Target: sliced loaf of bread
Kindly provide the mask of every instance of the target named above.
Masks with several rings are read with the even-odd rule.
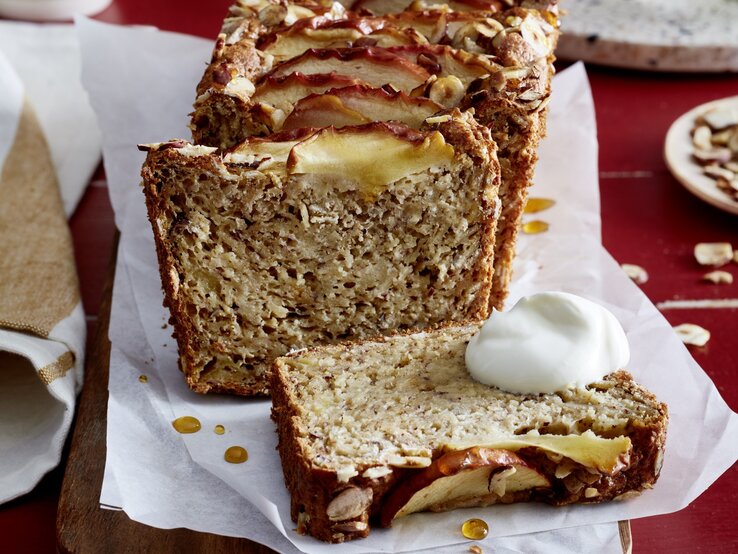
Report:
[[[483,318],[488,314],[495,226],[498,214],[499,166],[488,130],[457,110],[424,125],[419,132],[401,124],[378,123],[342,128],[302,129],[264,139],[250,139],[221,155],[212,148],[176,141],[142,147],[149,151],[142,173],[147,207],[155,237],[161,276],[180,352],[180,364],[190,387],[199,392],[218,391],[249,395],[268,395],[268,373],[273,357],[307,346],[368,337],[401,329],[424,328],[448,321]]]
[[[537,144],[543,135],[553,67],[553,52],[559,35],[556,1],[457,1],[440,5],[390,0],[358,0],[354,2],[239,0],[232,8],[216,44],[210,64],[198,86],[191,125],[195,142],[226,149],[251,135],[262,136],[303,125],[338,126],[370,121],[400,120],[412,126],[436,107],[474,109],[476,120],[490,129],[498,148],[502,174],[500,193],[502,210],[497,230],[494,279],[489,306],[501,309],[507,293],[519,224],[537,159]],[[355,87],[350,94],[336,92],[347,86]]]
[[[371,524],[390,525],[393,519],[415,512],[535,500],[557,505],[627,499],[653,486],[660,472],[666,435],[667,408],[623,371],[616,372],[584,388],[563,390],[554,394],[526,395],[510,393],[472,380],[463,361],[467,343],[480,326],[476,323],[349,344],[309,349],[276,359],[272,383],[273,412],[286,483],[291,495],[291,512],[300,532],[334,543],[366,536]]]

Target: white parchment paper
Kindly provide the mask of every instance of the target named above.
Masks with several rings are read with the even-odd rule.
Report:
[[[143,155],[135,149],[135,144],[189,136],[186,125],[197,82],[210,55],[211,42],[149,29],[117,27],[82,19],[77,21],[83,52],[83,79],[102,128],[106,173],[121,238],[113,299],[106,473],[100,504],[123,509],[134,520],[162,528],[182,527],[257,540],[283,552],[364,552],[398,552],[441,547],[441,551],[465,551],[458,527],[467,517],[484,517],[492,526],[486,542],[498,552],[618,552],[617,526],[609,522],[670,512],[685,507],[738,459],[738,416],[727,407],[709,378],[694,361],[659,312],[601,247],[600,236],[596,130],[592,100],[583,66],[576,65],[556,77],[548,124],[549,135],[542,145],[533,195],[556,199],[555,207],[533,216],[550,222],[548,233],[521,237],[509,304],[521,296],[543,290],[563,290],[589,297],[613,311],[627,332],[633,354],[628,370],[671,408],[671,418],[664,465],[658,485],[632,502],[558,508],[535,504],[460,510],[445,514],[418,514],[399,520],[391,530],[374,530],[369,538],[335,547],[295,534],[289,515],[289,501],[282,477],[268,401],[194,395],[185,386],[176,364],[176,349],[164,311],[151,231],[138,182]],[[190,435],[175,434],[169,422],[182,415],[196,416],[203,424],[203,431]],[[237,466],[223,462],[223,452],[234,444],[248,449],[249,462]],[[216,423],[226,427],[224,436],[212,432]],[[141,373],[150,377],[146,385],[137,381]]]

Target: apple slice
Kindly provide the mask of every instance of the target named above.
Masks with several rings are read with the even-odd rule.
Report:
[[[342,20],[333,25],[315,29],[311,28],[304,28],[296,30],[291,27],[286,31],[274,34],[273,39],[262,46],[263,52],[272,55],[276,64],[295,57],[310,49],[343,48],[356,45],[365,46],[375,46],[384,48],[394,46],[417,44],[424,44],[428,41],[414,29],[402,29],[392,28],[388,26],[365,33],[363,28],[355,28],[346,26],[346,21]]]
[[[385,89],[378,89],[365,86],[351,86],[309,96],[299,101],[284,123],[283,129],[287,130],[302,127],[339,127],[347,125],[365,123],[371,121],[399,121],[414,129],[419,129],[425,119],[444,109],[441,105],[427,98],[419,97],[411,97],[402,92],[391,92]]]
[[[445,445],[444,449],[451,452],[477,445],[482,445],[488,448],[507,449],[516,451],[523,448],[532,447],[568,458],[584,466],[608,475],[614,475],[626,468],[630,464],[631,440],[626,436],[622,436],[611,438],[600,437],[590,430],[578,435],[558,435],[548,434],[542,435],[533,430],[525,434],[493,440],[480,437]]]
[[[387,51],[400,56],[406,60],[421,66],[430,72],[439,76],[453,76],[459,79],[465,87],[478,78],[497,71],[501,68],[481,56],[452,48],[445,45],[406,45],[388,48]]]
[[[376,15],[383,15],[405,11],[421,11],[426,8],[439,7],[443,6],[454,12],[467,12],[476,11],[495,12],[500,11],[508,7],[500,0],[424,0],[420,2],[412,0],[357,0],[351,7],[352,11],[366,10]]]
[[[435,460],[429,467],[417,472],[399,483],[389,494],[380,511],[380,524],[388,527],[394,519],[420,511],[442,511],[452,508],[492,504],[507,492],[547,487],[551,486],[549,480],[531,467],[520,457],[508,450],[475,447],[448,453]]]
[[[225,164],[246,165],[259,170],[272,169],[279,165],[283,170],[293,147],[316,133],[316,129],[303,128],[287,132],[272,133],[269,137],[250,137],[236,145],[223,152],[223,160]]]
[[[319,50],[312,49],[299,56],[279,65],[268,74],[266,78],[284,76],[297,71],[306,75],[335,73],[349,77],[358,76],[365,82],[376,88],[389,84],[397,90],[408,92],[424,83],[430,77],[430,73],[420,66],[399,55],[391,53],[384,49],[368,47],[356,48],[327,49]]]
[[[402,29],[413,29],[422,35],[431,43],[449,43],[457,30],[467,24],[485,20],[485,16],[470,12],[451,12],[441,9],[432,9],[419,12],[410,11],[388,14],[382,17],[387,23]]]
[[[454,158],[454,147],[447,143],[442,134],[437,131],[426,133],[417,132],[404,125],[384,122],[374,122],[367,125],[337,129],[330,127],[321,130],[295,146],[290,153],[287,163],[287,173],[294,174],[331,175],[351,183],[357,183],[360,190],[369,198],[375,198],[392,183],[406,176],[426,170],[432,167],[442,167],[450,165]]]
[[[298,100],[312,94],[318,94],[333,89],[356,85],[369,86],[364,81],[354,78],[334,73],[305,75],[297,72],[280,77],[270,77],[264,80],[257,86],[252,98],[253,104],[265,104],[289,113],[294,105]]]
[[[296,31],[290,28],[288,31],[277,34],[272,42],[262,47],[263,52],[273,55],[275,64],[295,57],[310,49],[319,49],[351,46],[352,43],[365,35],[361,31],[351,28],[339,28],[317,29],[304,28]]]
[[[340,98],[332,94],[318,94],[309,96],[299,101],[293,110],[283,123],[282,130],[288,130],[302,128],[319,128],[332,126],[338,128],[354,125],[360,125],[371,122],[372,118],[358,111],[351,109],[344,104]]]

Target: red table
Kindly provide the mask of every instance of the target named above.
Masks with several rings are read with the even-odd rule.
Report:
[[[654,303],[675,299],[738,298],[738,264],[725,268],[736,276],[736,284],[716,286],[699,282],[705,270],[694,262],[692,251],[696,242],[727,241],[738,247],[738,217],[723,213],[691,196],[669,175],[662,158],[663,139],[670,123],[689,108],[714,99],[738,94],[738,75],[699,75],[655,74],[589,67],[600,137],[600,184],[602,199],[603,240],[606,247],[619,262],[639,264],[647,269],[651,279],[641,287]],[[681,552],[738,552],[738,530],[734,522],[734,511],[738,505],[738,469],[735,465],[705,493],[687,508],[675,514],[632,521],[635,551],[640,553]],[[94,335],[106,268],[113,252],[114,224],[103,173],[99,169],[70,222],[90,338]],[[32,493],[0,507],[0,552],[55,552],[56,510],[63,473],[63,462]],[[712,339],[705,347],[692,349],[696,360],[708,373],[731,408],[738,409],[738,309],[670,309],[663,312],[672,325],[687,322],[700,324],[712,331]],[[118,0],[96,19],[114,23],[155,25],[160,28],[214,38],[231,0],[204,3],[193,0],[181,0],[177,3],[142,0]]]

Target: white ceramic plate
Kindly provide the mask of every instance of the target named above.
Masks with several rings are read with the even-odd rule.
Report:
[[[582,60],[604,65],[659,71],[711,72],[738,71],[738,0],[560,0],[560,7],[567,12],[562,19],[562,33],[556,55],[561,59]]]
[[[738,214],[738,203],[717,188],[715,180],[703,174],[701,166],[694,162],[692,156],[694,149],[690,133],[698,116],[715,107],[732,105],[738,108],[738,95],[700,105],[680,116],[671,126],[666,136],[664,152],[665,161],[668,167],[677,180],[689,191],[701,199],[721,209],[731,213]]]

